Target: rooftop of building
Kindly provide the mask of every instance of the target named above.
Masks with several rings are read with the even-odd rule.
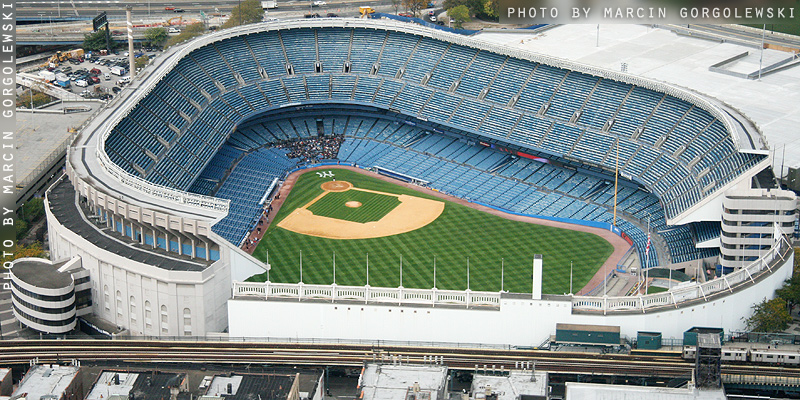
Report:
[[[54,289],[59,289],[67,287],[73,282],[71,274],[57,271],[66,261],[56,263],[52,263],[48,260],[37,260],[29,258],[30,259],[18,260],[13,264],[12,271],[13,275],[23,282],[39,288]]]
[[[209,396],[223,397],[227,400],[251,400],[255,399],[268,400],[282,400],[287,398],[294,382],[296,376],[286,375],[274,375],[270,374],[262,375],[250,375],[252,374],[241,375],[237,374],[229,376],[216,376],[212,381],[206,394]],[[230,391],[227,389],[230,384]]]
[[[27,398],[36,400],[43,399],[47,399],[47,396],[55,396],[57,400],[70,385],[78,373],[80,367],[71,366],[49,365],[35,365],[30,368],[24,376],[17,389],[12,397],[27,393]]]
[[[128,397],[139,374],[133,373],[105,371],[100,374],[91,390],[84,400],[107,400],[112,396],[121,396]]]
[[[519,399],[521,395],[546,397],[548,393],[548,381],[546,372],[522,371],[512,371],[507,375],[479,375],[477,374],[473,376],[472,387],[473,396],[478,393],[484,393],[489,392],[497,395],[497,400],[515,400]]]
[[[48,200],[50,204],[50,209],[57,220],[68,229],[84,238],[96,246],[128,259],[167,270],[184,271],[202,271],[213,262],[199,260],[189,260],[185,257],[170,254],[160,249],[147,248],[130,240],[126,240],[120,235],[112,235],[89,223],[76,203],[75,190],[70,182],[65,178],[53,186],[48,195]]]
[[[92,116],[93,112],[100,108],[102,103],[94,101],[55,104],[42,109],[50,111],[61,111],[66,107],[77,108],[84,107],[89,110],[84,112],[57,114],[51,113],[34,113],[22,112],[16,113],[16,150],[15,154],[16,180],[17,185],[26,185],[31,183],[41,171],[40,165],[52,162],[55,154],[62,156],[68,143],[75,136],[67,130],[72,127],[76,128]]]
[[[370,364],[365,367],[361,380],[362,398],[366,400],[406,400],[415,392],[414,387],[418,385],[416,400],[439,400],[439,390],[444,388],[447,376],[447,366],[391,365]]]
[[[674,388],[643,386],[615,385],[586,383],[566,382],[566,398],[570,400],[588,400],[592,399],[619,400],[639,399],[656,400],[726,400],[727,398],[723,389]]]

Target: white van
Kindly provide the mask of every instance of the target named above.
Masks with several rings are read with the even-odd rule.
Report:
[[[75,85],[81,87],[86,87],[88,86],[88,82],[84,79],[79,79],[75,81]]]
[[[177,33],[177,34],[181,33],[181,30],[178,29],[173,27],[171,27],[168,29],[168,33]]]
[[[131,77],[130,76],[126,76],[124,77],[123,77],[117,81],[117,84],[121,86],[122,85],[129,83],[130,83],[131,79]]]

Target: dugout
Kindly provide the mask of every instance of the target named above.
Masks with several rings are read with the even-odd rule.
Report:
[[[720,344],[724,344],[724,332],[722,328],[700,327],[693,327],[688,330],[684,332],[683,339],[683,346],[697,346],[697,336],[700,334],[718,334],[720,339]]]
[[[620,346],[620,326],[591,325],[571,324],[558,323],[556,326],[556,342],[560,344],[576,344],[603,345]]]
[[[650,350],[657,350],[661,348],[662,342],[662,334],[658,332],[650,332],[638,331],[637,334],[637,349]]]

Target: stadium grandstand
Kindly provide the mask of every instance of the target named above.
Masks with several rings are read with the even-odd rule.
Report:
[[[109,227],[117,244],[159,257],[176,257],[173,269],[156,264],[84,260],[84,266],[110,282],[100,282],[132,308],[157,310],[160,303],[167,330],[128,318],[128,311],[96,302],[97,314],[142,334],[201,334],[226,328],[225,303],[232,283],[268,268],[238,248],[263,211],[263,199],[290,171],[323,162],[382,168],[425,181],[427,186],[453,196],[517,213],[567,221],[601,223],[629,240],[646,268],[720,256],[722,202],[732,189],[751,197],[753,178],[770,167],[770,155],[753,123],[723,103],[668,84],[477,41],[469,38],[397,22],[334,19],[257,24],[215,33],[169,50],[147,70],[126,95],[98,115],[71,148],[68,165],[69,184],[95,224]],[[52,236],[56,257],[74,256],[82,233],[75,231],[69,244]],[[122,271],[150,277],[136,280],[143,292],[126,293],[125,284],[109,281]],[[773,188],[782,201],[779,214],[794,222],[795,197]],[[338,138],[299,158],[290,149],[298,143],[314,144],[326,138]],[[733,256],[729,265],[740,268],[772,247],[759,243],[756,255]],[[658,244],[645,255],[649,231]],[[170,300],[150,302],[151,289]],[[775,241],[774,229],[763,224],[767,237]],[[182,264],[203,265],[199,268],[180,268]]]

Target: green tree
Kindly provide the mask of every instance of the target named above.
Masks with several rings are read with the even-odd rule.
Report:
[[[485,0],[483,4],[483,8],[482,13],[478,13],[487,19],[495,21],[499,21],[499,0]]]
[[[149,58],[146,54],[136,58],[135,61],[135,65],[137,69],[143,68],[147,66],[149,62]]]
[[[470,14],[466,5],[460,5],[448,10],[447,11],[448,16],[454,21],[455,27],[459,29],[463,27],[463,23],[470,20]]]
[[[408,10],[417,18],[419,11],[423,9],[427,6],[428,0],[401,0],[404,7]]]
[[[106,37],[105,28],[93,33],[86,34],[84,37],[84,41],[82,46],[84,50],[98,51],[101,50],[106,49]],[[113,51],[118,45],[118,43],[111,38],[110,47]]]
[[[36,221],[40,218],[44,216],[44,207],[42,198],[32,198],[23,205],[20,215],[26,222],[31,223]]]
[[[784,286],[776,290],[776,295],[781,298],[785,300],[788,304],[788,308],[790,311],[793,306],[800,304],[800,275],[796,271],[791,278],[785,281]]]
[[[34,242],[29,245],[19,245],[15,246],[13,253],[9,253],[10,255],[5,256],[2,258],[3,262],[16,260],[16,259],[28,257],[38,257],[43,258],[45,257],[45,253],[43,249],[42,243],[38,242]]]
[[[170,37],[166,43],[165,48],[166,48],[201,35],[206,31],[205,25],[202,23],[195,23],[185,27],[180,34]]]
[[[451,9],[460,5],[467,5],[467,0],[444,0],[442,4],[443,8],[447,10]]]
[[[746,326],[749,331],[756,332],[779,332],[785,330],[789,325],[792,319],[786,306],[786,301],[780,298],[776,298],[771,300],[764,300],[757,304],[753,305],[753,313],[749,318],[745,319]]]
[[[225,29],[241,25],[259,22],[263,20],[264,11],[259,0],[243,0],[241,4],[233,8],[230,18],[221,27]]]
[[[148,45],[155,46],[163,46],[169,38],[167,32],[166,28],[160,27],[153,27],[145,30],[144,35],[146,41]]]

